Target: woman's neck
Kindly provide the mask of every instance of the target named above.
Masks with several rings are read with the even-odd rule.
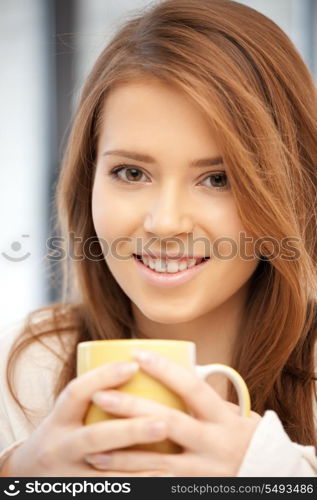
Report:
[[[223,304],[204,315],[187,322],[181,323],[169,324],[153,321],[146,317],[139,308],[132,304],[132,308],[135,320],[135,336],[143,338],[186,340],[194,342],[196,346],[197,364],[219,363],[230,364],[232,356],[232,351],[235,340],[238,333],[245,301],[245,291],[240,290],[241,293],[236,294]]]

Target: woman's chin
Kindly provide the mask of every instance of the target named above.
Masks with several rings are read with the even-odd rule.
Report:
[[[167,324],[171,324],[186,323],[195,319],[202,315],[202,310],[197,310],[195,311],[187,309],[184,304],[178,306],[177,308],[175,305],[172,308],[171,305],[164,307],[161,306],[156,308],[145,307],[135,306],[138,308],[142,315],[146,317],[147,319],[156,323]]]

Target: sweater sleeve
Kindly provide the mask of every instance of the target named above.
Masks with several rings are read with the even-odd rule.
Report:
[[[25,320],[20,320],[1,329],[0,334],[0,427],[0,465],[10,450],[27,439],[35,429],[50,412],[54,404],[54,387],[62,365],[62,360],[51,351],[61,355],[65,352],[64,345],[56,334],[45,338],[42,343],[34,341],[22,350],[21,355],[15,359],[13,374],[13,385],[19,402],[28,409],[24,412],[13,398],[7,382],[7,364],[11,347],[23,329]]]
[[[237,477],[317,477],[317,460],[315,448],[312,446],[306,446],[300,445],[292,441],[285,431],[280,420],[275,412],[271,410],[267,410],[257,427],[255,432],[252,438],[237,475]]]

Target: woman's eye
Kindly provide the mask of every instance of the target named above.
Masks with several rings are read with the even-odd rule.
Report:
[[[210,184],[208,181],[207,186],[207,187],[211,187],[216,189],[219,190],[225,190],[229,188],[229,184],[226,173],[224,172],[215,172],[217,173],[209,174],[203,181],[210,180]]]
[[[146,177],[144,173],[139,169],[135,167],[125,166],[123,165],[118,168],[115,169],[110,173],[111,177],[117,180],[125,182],[135,183],[139,182],[143,182],[142,176]]]

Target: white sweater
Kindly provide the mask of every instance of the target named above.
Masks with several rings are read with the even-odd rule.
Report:
[[[62,362],[46,348],[37,342],[33,342],[23,353],[19,358],[15,370],[15,385],[19,399],[22,403],[37,411],[29,422],[10,394],[6,379],[6,370],[8,353],[13,341],[20,332],[23,324],[23,320],[2,329],[0,333],[0,375],[1,379],[0,390],[0,466],[10,450],[28,438],[34,429],[54,407],[53,387]],[[283,427],[275,411],[267,410],[258,425],[252,438],[237,475],[239,477],[317,477],[317,459],[314,447],[300,445],[290,440]],[[58,352],[66,357],[65,345],[61,344],[58,336],[43,339],[45,343]]]

